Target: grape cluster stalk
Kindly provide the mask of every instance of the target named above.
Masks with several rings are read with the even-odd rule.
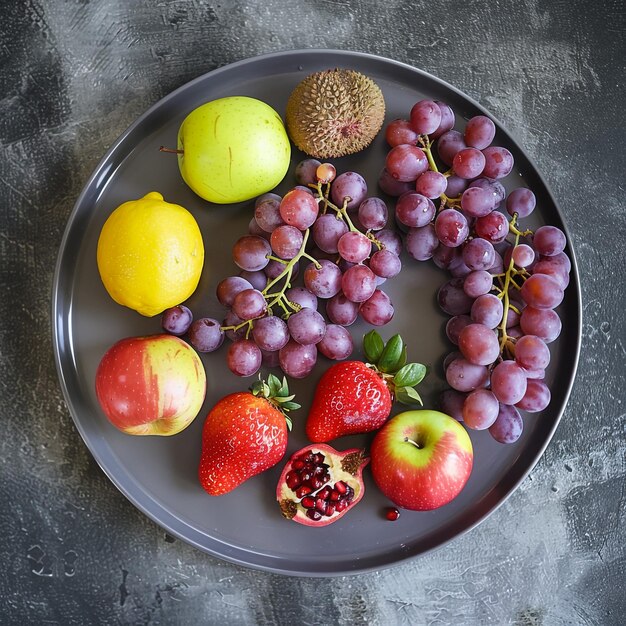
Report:
[[[524,186],[508,192],[500,181],[511,174],[515,158],[507,148],[492,144],[497,133],[494,122],[482,114],[468,120],[463,131],[455,130],[455,114],[445,102],[422,100],[413,105],[408,119],[393,119],[384,130],[390,148],[378,183],[385,193],[396,197],[395,218],[404,235],[404,245],[409,255],[420,262],[430,260],[453,276],[437,292],[439,307],[450,316],[445,328],[448,339],[457,348],[444,359],[445,376],[450,388],[441,394],[441,409],[474,430],[488,430],[497,442],[512,443],[521,437],[524,425],[520,410],[531,413],[543,411],[550,402],[550,391],[544,380],[550,357],[548,345],[561,333],[561,321],[555,309],[562,303],[572,264],[565,253],[566,239],[562,230],[546,224],[535,231],[521,228],[519,221],[532,213],[536,205],[535,194]]]
[[[347,327],[359,317],[373,326],[383,326],[395,315],[392,301],[379,286],[400,272],[402,243],[399,235],[387,227],[388,209],[383,199],[367,196],[367,182],[356,172],[337,173],[334,165],[306,158],[295,169],[297,185],[282,196],[269,192],[256,199],[254,213],[246,234],[236,241],[232,250],[233,261],[240,271],[223,279],[217,286],[217,299],[228,310],[222,322],[208,317],[193,321],[190,311],[181,305],[165,312],[162,325],[169,333],[187,334],[192,345],[200,352],[212,352],[221,346],[225,337],[231,340],[226,359],[229,370],[240,376],[252,376],[263,365],[280,368],[294,379],[309,375],[317,360],[318,352],[333,360],[343,360],[353,352],[353,341]],[[303,285],[294,284],[301,272]]]

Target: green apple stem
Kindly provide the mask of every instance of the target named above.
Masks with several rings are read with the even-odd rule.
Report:
[[[424,446],[422,446],[418,443],[412,439],[407,436],[404,439],[404,441],[411,444],[417,448],[418,449],[420,449]]]
[[[184,154],[184,150],[180,149],[176,149],[168,148],[164,146],[160,146],[159,150],[160,152],[176,154]]]

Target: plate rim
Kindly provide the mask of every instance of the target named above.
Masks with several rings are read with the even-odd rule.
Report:
[[[52,282],[51,312],[52,340],[55,364],[64,399],[75,426],[93,458],[110,481],[130,502],[160,528],[209,555],[245,567],[277,574],[307,577],[329,577],[355,575],[387,569],[435,551],[469,532],[500,508],[517,489],[539,462],[553,438],[567,406],[577,374],[582,342],[582,298],[576,254],[572,238],[562,212],[543,176],[520,144],[494,115],[471,97],[452,85],[432,74],[407,63],[371,53],[338,49],[311,48],[284,50],[261,54],[231,62],[204,73],[181,85],[154,103],[142,113],[115,139],[84,184],[68,217],[58,251]],[[336,55],[345,59],[357,58],[378,63],[391,64],[439,84],[442,88],[451,91],[494,121],[498,130],[523,156],[532,167],[534,177],[539,181],[558,216],[567,239],[567,250],[572,266],[572,278],[567,290],[575,292],[577,324],[573,331],[576,342],[569,380],[564,391],[562,404],[547,435],[532,459],[496,502],[459,531],[426,549],[414,551],[381,562],[344,569],[330,568],[321,563],[319,568],[311,571],[253,562],[237,556],[238,552],[248,555],[253,551],[237,547],[229,554],[234,548],[228,544],[212,537],[221,546],[228,546],[228,550],[218,551],[180,531],[142,503],[116,476],[110,467],[104,462],[103,455],[88,437],[80,420],[71,394],[62,357],[66,350],[62,349],[64,320],[59,318],[60,308],[59,287],[70,236],[74,228],[81,207],[94,184],[100,179],[112,177],[117,167],[109,173],[110,165],[126,140],[144,121],[177,97],[182,92],[206,80],[212,80],[222,73],[235,71],[240,66],[280,59],[304,57],[313,58],[324,55]],[[156,502],[159,512],[182,524],[196,535],[207,537]],[[278,565],[285,564],[285,559],[264,555],[266,559],[277,559]],[[154,498],[142,491],[154,503]],[[104,191],[106,182],[98,194]],[[137,481],[131,476],[131,484]],[[122,162],[127,154],[117,164]]]

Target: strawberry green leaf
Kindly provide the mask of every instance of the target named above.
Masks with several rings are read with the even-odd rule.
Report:
[[[396,387],[413,387],[421,382],[425,377],[427,370],[423,364],[415,363],[410,363],[404,366],[394,375],[393,382]]]
[[[297,409],[301,408],[301,405],[295,402],[289,401],[285,401],[287,402],[280,403],[280,408],[285,411],[297,410]]]
[[[286,425],[289,432],[290,431],[292,430],[292,421],[290,417],[286,415],[285,416]]]
[[[363,345],[366,358],[369,363],[376,364],[378,361],[384,349],[384,343],[381,337],[377,331],[371,330],[363,337]]]
[[[283,397],[288,395],[289,393],[288,383],[286,378],[284,375],[281,384],[279,380],[279,389],[277,395]]]
[[[279,378],[273,374],[269,374],[267,379],[267,383],[270,393],[271,397],[275,397],[280,395],[281,383]]]
[[[400,357],[397,362],[395,369],[390,371],[393,372],[398,371],[407,364],[407,347],[404,343]]]
[[[400,335],[396,334],[390,338],[385,346],[377,363],[377,367],[381,372],[386,373],[397,371],[398,367],[398,364],[402,358],[404,344]]]
[[[394,392],[395,397],[397,401],[403,404],[411,405],[417,403],[423,405],[422,399],[416,390],[412,387],[397,387]]]

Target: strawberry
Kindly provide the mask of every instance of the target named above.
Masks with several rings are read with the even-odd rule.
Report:
[[[324,373],[317,386],[306,424],[306,434],[313,443],[326,442],[345,435],[370,432],[381,427],[389,416],[394,399],[406,404],[422,403],[419,395],[413,387],[423,379],[427,372],[426,366],[416,363],[406,363],[406,348],[400,335],[394,335],[385,345],[377,331],[370,331],[364,338],[364,351],[369,362],[353,361],[340,362],[332,366]]]
[[[229,492],[251,477],[264,471],[278,463],[286,452],[288,431],[291,427],[291,422],[286,412],[300,407],[289,393],[286,379],[280,380],[271,374],[266,382],[259,379],[247,392],[238,392],[223,397],[208,413],[203,429],[202,440],[202,451],[198,474],[201,485],[211,495],[221,495]]]

